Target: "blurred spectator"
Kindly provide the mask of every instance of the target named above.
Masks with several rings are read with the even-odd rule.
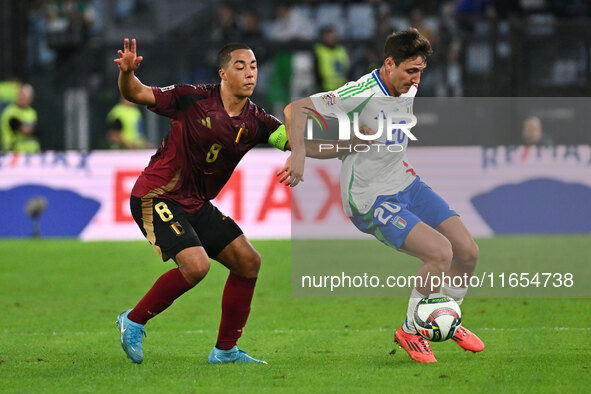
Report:
[[[15,102],[21,85],[20,81],[16,77],[12,77],[5,80],[0,81],[0,113],[7,106]]]
[[[368,1],[361,3],[352,3],[347,7],[344,27],[346,28],[347,36],[353,39],[360,40],[371,40],[375,32],[377,23],[376,18],[376,7]]]
[[[540,146],[549,146],[553,145],[553,140],[551,136],[543,132],[542,124],[540,119],[536,116],[532,116],[525,119],[523,123],[522,135],[524,143],[527,145]]]
[[[436,92],[437,96],[462,96],[462,68],[460,60],[460,53],[461,47],[460,40],[453,35],[449,27],[444,24],[440,24],[439,29],[437,34],[438,38],[433,46],[434,53],[432,59],[434,64],[434,68],[439,74],[437,81]]]
[[[311,40],[315,38],[315,27],[312,21],[302,12],[300,8],[295,8],[286,3],[280,3],[276,9],[276,15],[270,27],[267,32],[268,39],[273,41],[306,40]]]
[[[376,31],[375,35],[378,39],[373,40],[375,43],[375,49],[378,50],[378,53],[381,53],[383,46],[378,45],[378,42],[392,33],[396,31],[392,22],[394,18],[391,17],[392,13],[391,9],[391,5],[387,3],[380,3],[377,7],[377,11],[375,15],[376,19],[375,23],[376,25]],[[380,59],[380,62],[384,59]]]
[[[80,66],[73,64],[72,60],[75,56],[86,44],[92,30],[96,15],[90,1],[67,0],[59,0],[52,2],[46,2],[47,24],[47,44],[56,54],[55,65],[56,63],[55,76],[57,77],[58,83],[72,85],[79,83],[82,78],[78,73],[72,73],[72,68],[79,68]]]
[[[262,38],[262,35],[259,24],[259,21],[256,13],[252,11],[245,11],[242,21],[241,36],[242,40],[248,43],[254,40],[258,40]]]
[[[335,1],[333,2],[321,2],[315,7],[314,16],[316,28],[322,31],[325,27],[332,26],[339,37],[347,38],[349,31],[347,32],[343,5]],[[357,22],[361,24],[361,21]]]
[[[493,0],[456,0],[456,18],[461,29],[470,32],[474,31],[475,26],[485,15],[491,17],[496,14],[495,10],[493,6],[494,2]]]
[[[115,18],[118,23],[122,22],[129,17],[135,12],[139,5],[137,0],[119,0],[114,3],[114,7],[113,11]]]
[[[435,45],[437,37],[428,26],[424,23],[422,10],[418,8],[413,8],[410,13],[410,25],[418,30],[421,35],[428,39],[431,45]]]
[[[37,122],[37,113],[31,106],[34,94],[33,87],[28,84],[23,84],[20,88],[15,102],[6,107],[1,116],[0,120],[2,139],[2,151],[11,151],[27,153],[32,153],[40,151],[40,146],[34,135]]]
[[[212,33],[212,37],[215,39],[225,41],[235,41],[240,39],[237,21],[234,8],[228,3],[222,3],[219,7],[217,12],[218,18],[217,22],[214,26]]]
[[[56,53],[49,47],[47,38],[48,26],[48,9],[47,2],[42,0],[29,2],[29,8],[27,20],[28,29],[27,46],[27,67],[30,72],[37,71],[39,67],[45,67],[52,63],[55,59]]]
[[[335,29],[331,26],[327,26],[322,29],[321,42],[316,44],[314,49],[317,85],[324,91],[328,91],[336,89],[346,83],[348,79],[350,68],[350,61],[347,51],[344,46],[338,43]]]
[[[143,127],[142,114],[135,104],[121,97],[119,103],[113,107],[107,115],[107,125],[108,129],[107,136],[112,149],[143,149],[148,147],[149,145],[143,133]]]
[[[49,45],[60,51],[70,51],[82,45],[87,37],[95,21],[96,13],[90,1],[64,0],[47,3],[46,8],[47,16],[48,20],[47,25],[47,29]]]
[[[362,53],[361,56],[356,57],[352,67],[352,75],[363,75],[373,71],[375,69],[380,67],[381,62],[378,54],[376,51],[373,43],[368,42],[362,49]]]

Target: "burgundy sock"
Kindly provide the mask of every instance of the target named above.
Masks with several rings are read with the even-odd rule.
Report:
[[[134,322],[141,324],[145,324],[150,319],[166,309],[174,302],[174,300],[190,289],[195,286],[188,283],[178,268],[175,268],[160,276],[149,291],[140,301],[133,310],[129,313],[128,318]]]
[[[216,347],[222,350],[228,350],[235,346],[242,333],[250,312],[250,307],[257,278],[246,278],[230,273],[225,286],[222,298],[222,313],[217,342]]]

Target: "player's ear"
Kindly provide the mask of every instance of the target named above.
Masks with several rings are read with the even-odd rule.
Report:
[[[225,70],[222,68],[221,67],[218,71],[218,74],[222,80],[223,80],[227,79],[225,77]]]
[[[392,69],[397,67],[396,66],[395,62],[392,57],[387,57],[384,62],[384,63],[388,69]]]

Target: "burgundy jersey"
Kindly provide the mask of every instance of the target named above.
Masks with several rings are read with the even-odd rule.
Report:
[[[148,109],[154,112],[171,118],[171,130],[134,185],[131,194],[137,197],[156,197],[172,199],[189,212],[195,212],[208,200],[215,198],[230,177],[234,169],[245,154],[258,143],[267,143],[269,135],[282,125],[279,120],[248,100],[239,116],[230,117],[224,108],[220,97],[220,84],[180,85],[181,84],[162,88],[152,87],[157,103]]]

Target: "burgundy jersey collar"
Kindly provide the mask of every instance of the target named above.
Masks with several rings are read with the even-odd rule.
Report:
[[[221,97],[221,84],[216,84],[216,91],[218,100],[220,104],[228,116],[229,117],[235,119],[241,119],[244,115],[248,113],[251,104],[251,100],[248,98],[239,115],[237,116],[230,116],[225,109],[223,101]]]

